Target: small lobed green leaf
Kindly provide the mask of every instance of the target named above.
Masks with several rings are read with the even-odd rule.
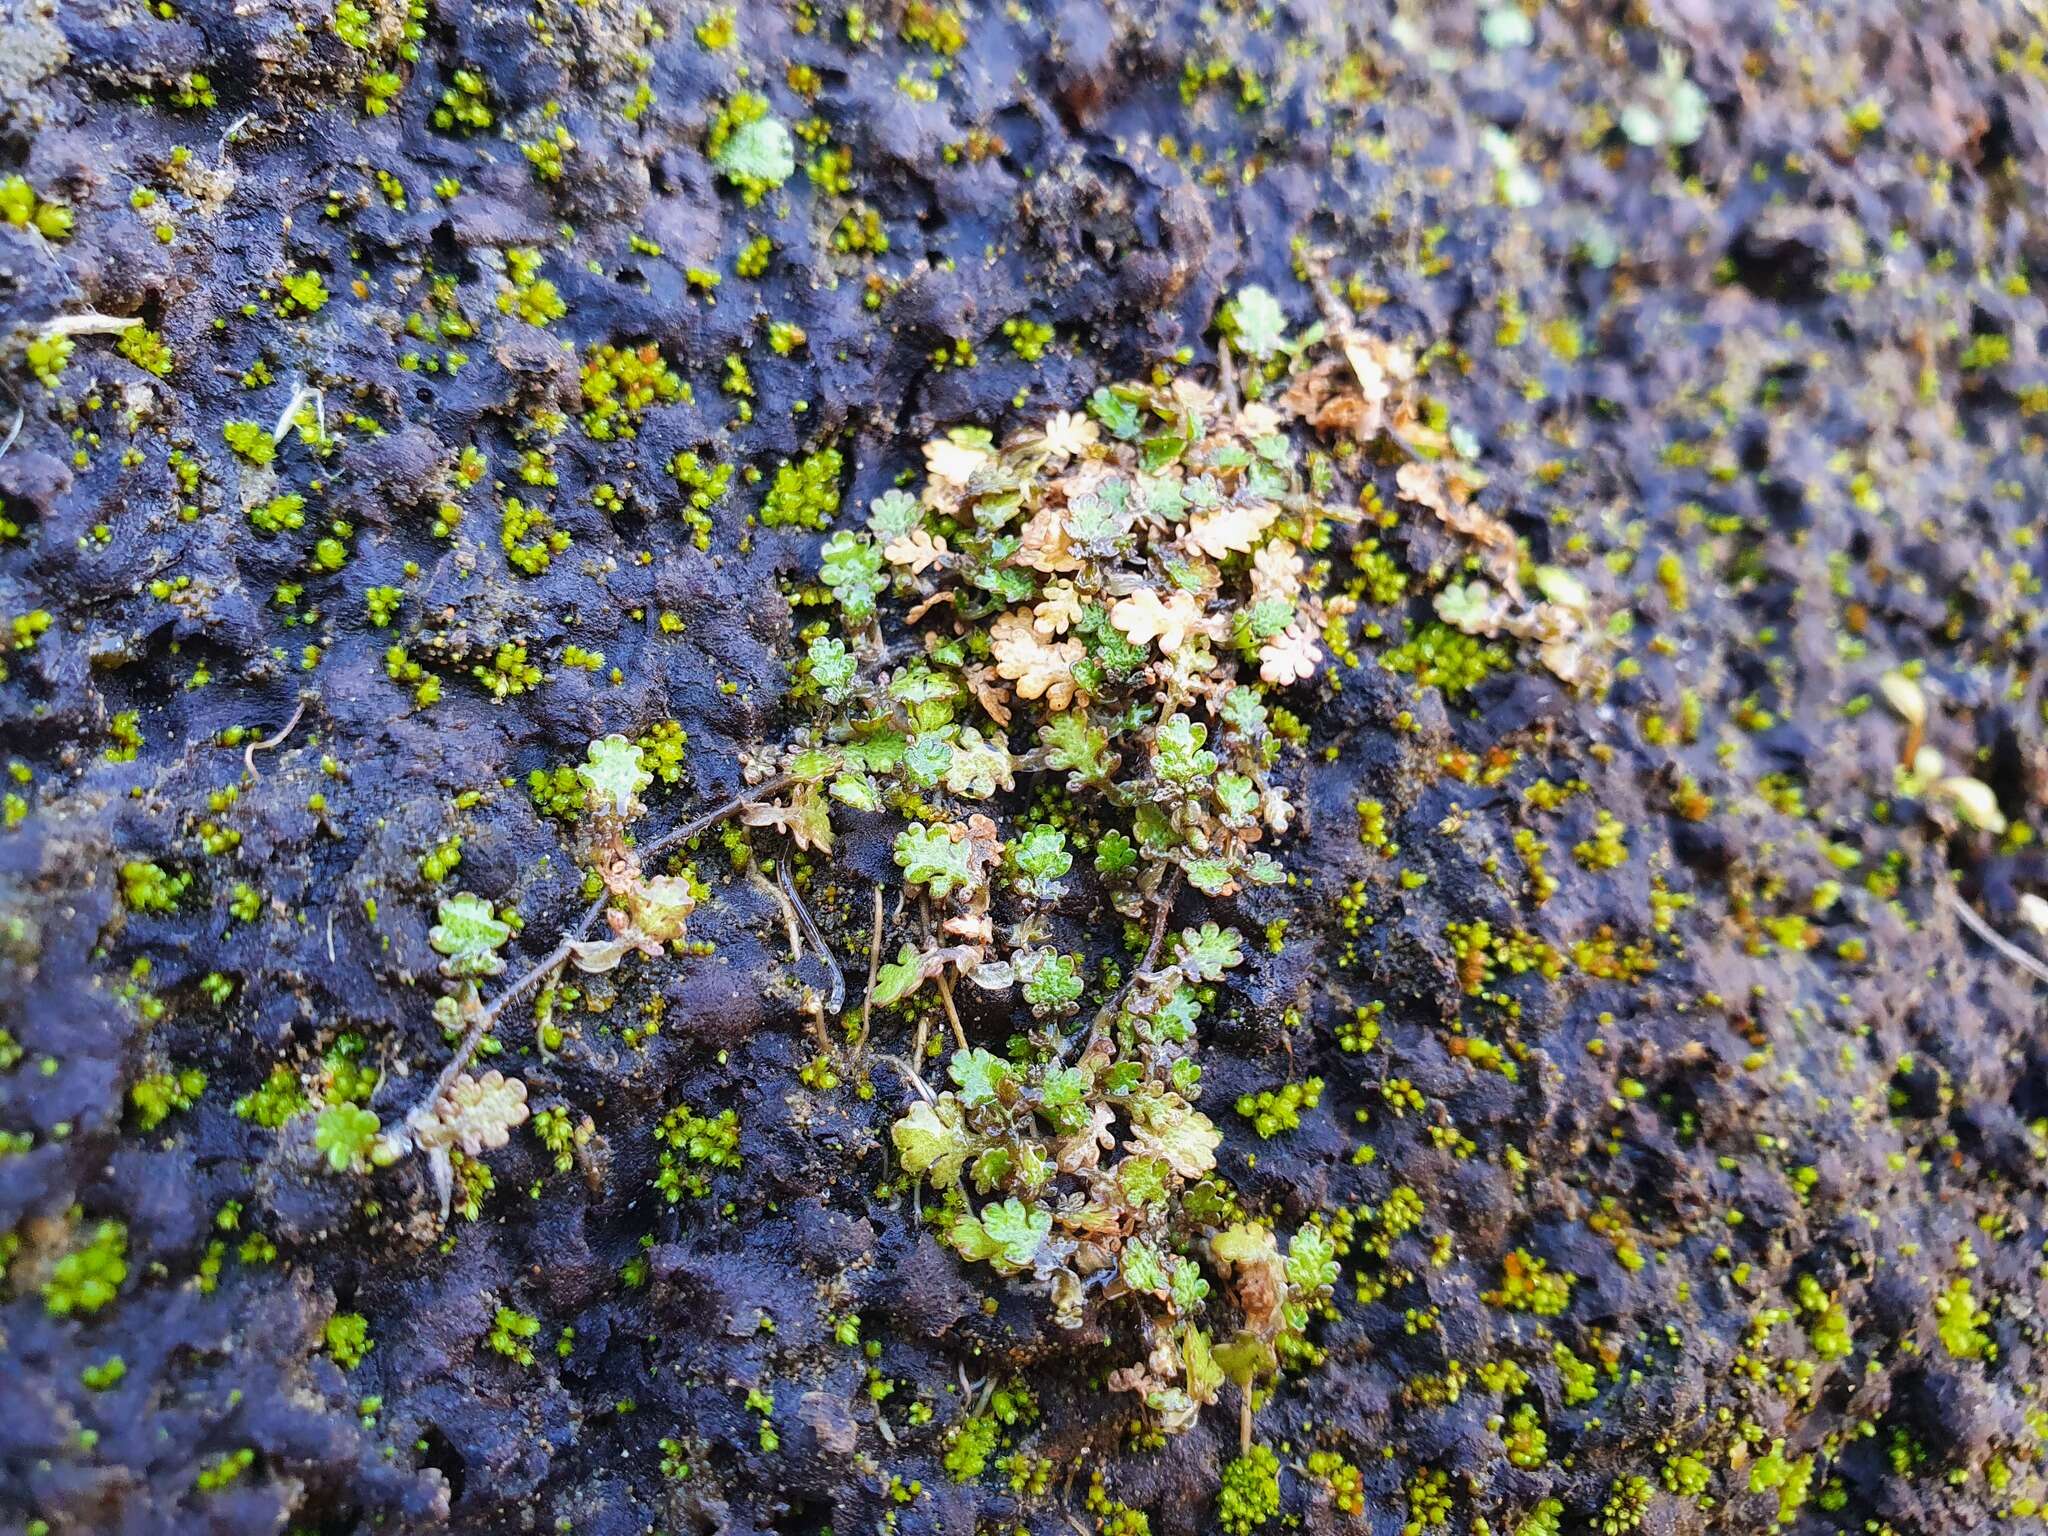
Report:
[[[1241,936],[1236,929],[1220,927],[1215,922],[1204,922],[1200,928],[1184,928],[1175,941],[1175,960],[1194,980],[1219,981],[1227,970],[1242,963]]]
[[[595,811],[624,819],[634,814],[639,792],[651,784],[653,776],[643,765],[640,747],[622,735],[615,733],[589,743],[584,764],[578,765],[575,773],[585,788],[588,801]]]
[[[959,1089],[962,1102],[970,1109],[993,1103],[997,1100],[1004,1085],[1011,1080],[1013,1073],[1010,1064],[985,1049],[976,1047],[968,1050],[955,1050],[949,1064],[949,1074]]]
[[[490,902],[467,891],[439,900],[438,909],[439,922],[428,931],[431,946],[446,958],[441,967],[443,973],[454,979],[473,979],[501,974],[505,963],[495,952],[509,940],[511,928],[496,916]]]
[[[933,1104],[920,1102],[892,1126],[891,1137],[904,1168],[913,1175],[928,1176],[934,1185],[943,1189],[956,1183],[971,1146],[962,1122],[960,1104],[947,1094]]]
[[[1273,294],[1262,286],[1249,285],[1239,290],[1231,303],[1229,319],[1238,346],[1250,357],[1263,361],[1275,355],[1286,341],[1287,317]]]
[[[342,1173],[366,1164],[369,1160],[380,1130],[380,1119],[372,1112],[350,1103],[336,1103],[323,1110],[315,1123],[314,1144],[333,1172]]]
[[[896,961],[881,964],[877,969],[874,1001],[877,1006],[890,1006],[912,995],[924,979],[920,954],[911,946],[906,944],[901,947]]]
[[[764,116],[740,125],[732,131],[721,148],[718,157],[719,166],[735,184],[780,187],[795,170],[794,140],[787,126],[774,116]]]
[[[1040,728],[1040,741],[1046,751],[1046,763],[1053,769],[1067,772],[1083,783],[1099,783],[1106,779],[1115,766],[1115,757],[1108,752],[1109,738],[1106,731],[1093,725],[1082,711],[1074,710],[1057,714]]]
[[[894,845],[894,857],[910,882],[926,886],[934,898],[943,899],[957,891],[970,894],[983,882],[973,842],[964,827],[915,823],[898,835]]]
[[[1051,1230],[1052,1218],[1050,1211],[1012,1197],[986,1206],[979,1217],[965,1216],[955,1223],[950,1235],[955,1247],[967,1258],[985,1260],[1010,1273],[1032,1268]]]

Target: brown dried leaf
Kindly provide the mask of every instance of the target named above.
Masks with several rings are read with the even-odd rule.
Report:
[[[958,489],[965,489],[975,474],[990,458],[987,450],[958,442],[950,438],[942,437],[928,441],[923,448],[929,476],[934,480]]]
[[[1259,538],[1278,516],[1278,507],[1270,503],[1259,502],[1247,503],[1232,502],[1199,515],[1190,520],[1183,538],[1188,546],[1215,559],[1251,550]]]
[[[1082,561],[1070,550],[1063,514],[1057,509],[1047,505],[1035,512],[1023,529],[1019,547],[1014,557],[1019,564],[1050,574],[1082,570]]]
[[[949,589],[943,589],[916,603],[906,614],[906,623],[915,625],[934,607],[943,603],[949,605],[955,602],[956,594]]]
[[[833,844],[828,810],[815,786],[806,785],[791,795],[791,803],[756,802],[742,809],[740,819],[748,825],[774,828],[787,834],[800,850],[813,849],[829,852]]]
[[[1298,622],[1265,642],[1260,648],[1260,678],[1271,686],[1288,686],[1312,676],[1322,656],[1317,639]]]
[[[1118,600],[1109,611],[1112,624],[1136,646],[1147,647],[1156,640],[1162,653],[1169,655],[1181,649],[1190,631],[1201,623],[1200,609],[1190,594],[1176,590],[1163,601],[1152,588],[1143,587]]]
[[[998,674],[1014,684],[1017,696],[1028,701],[1043,698],[1050,709],[1061,710],[1071,707],[1077,690],[1071,668],[1085,656],[1085,648],[1077,639],[1050,643],[1038,635],[1026,610],[1012,610],[998,617],[991,626],[990,637]]]
[[[1049,640],[1064,633],[1084,615],[1085,605],[1071,582],[1056,581],[1049,584],[1033,610],[1033,627],[1041,637]]]
[[[1098,1167],[1102,1153],[1114,1150],[1116,1143],[1112,1128],[1115,1117],[1107,1104],[1094,1104],[1090,1123],[1071,1136],[1058,1139],[1055,1143],[1055,1160],[1061,1172],[1071,1174],[1085,1168],[1090,1169]]]
[[[1100,434],[1098,425],[1092,418],[1079,413],[1059,411],[1045,424],[1042,435],[1043,444],[1053,454],[1078,458],[1097,442]]]
[[[931,567],[945,563],[951,553],[945,539],[918,527],[892,541],[884,547],[884,556],[891,564],[908,568],[913,575],[921,575]]]
[[[1417,460],[1402,464],[1395,474],[1398,494],[1405,500],[1429,509],[1449,529],[1484,546],[1489,570],[1509,595],[1519,601],[1518,554],[1515,536],[1505,523],[1468,501],[1473,487],[1464,477],[1435,464]]]
[[[1000,857],[1002,846],[998,828],[995,822],[985,814],[977,812],[969,816],[965,829],[965,836],[970,846],[970,863],[977,885],[984,883],[987,868]]]
[[[1009,726],[1012,714],[1008,706],[1008,690],[992,678],[991,669],[984,666],[970,666],[965,673],[966,681],[981,707],[998,725]]]
[[[1286,539],[1277,539],[1260,547],[1253,556],[1254,591],[1257,596],[1275,595],[1291,599],[1300,591],[1305,566],[1294,544]]]
[[[1172,383],[1169,393],[1176,404],[1186,409],[1205,415],[1211,411],[1217,398],[1214,390],[1183,374]]]

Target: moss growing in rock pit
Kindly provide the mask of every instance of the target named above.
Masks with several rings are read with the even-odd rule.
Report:
[[[529,1343],[540,1331],[539,1318],[500,1304],[496,1310],[493,1325],[486,1339],[488,1347],[496,1353],[527,1367],[535,1364],[535,1357]]]
[[[1262,1444],[1255,1444],[1225,1467],[1216,1501],[1215,1514],[1219,1527],[1230,1536],[1246,1536],[1275,1517],[1280,1509],[1279,1464],[1274,1452]]]
[[[654,1132],[662,1146],[654,1186],[672,1204],[687,1196],[701,1198],[709,1192],[711,1172],[739,1167],[739,1127],[736,1113],[730,1108],[708,1117],[683,1104],[665,1114]]]
[[[324,1343],[327,1353],[344,1369],[351,1369],[360,1363],[374,1346],[366,1319],[359,1313],[337,1313],[330,1317],[324,1327]]]
[[[1238,1114],[1251,1121],[1260,1136],[1268,1139],[1283,1132],[1298,1129],[1301,1123],[1301,1111],[1318,1106],[1324,1084],[1320,1077],[1312,1077],[1301,1082],[1286,1084],[1279,1088],[1241,1095],[1235,1105]]]
[[[131,911],[139,913],[171,913],[177,910],[179,900],[190,886],[192,877],[187,873],[170,874],[154,862],[130,860],[121,867],[120,881],[123,900]]]
[[[844,462],[838,449],[827,447],[797,462],[785,462],[778,467],[759,514],[761,523],[770,527],[792,526],[821,531],[839,509],[841,499],[840,480]]]
[[[70,208],[39,196],[32,185],[20,174],[0,178],[0,223],[20,228],[32,227],[46,239],[60,242],[68,237],[73,227],[73,215]]]
[[[705,147],[708,156],[750,207],[759,204],[765,196],[783,185],[795,169],[795,144],[787,126],[772,114],[767,99],[757,93],[744,91],[734,95],[712,123]]]
[[[650,343],[628,349],[606,344],[590,349],[582,368],[581,385],[585,408],[582,420],[586,432],[594,441],[634,437],[643,412],[652,405],[690,399],[690,387],[673,371],[654,344]]]
[[[46,1309],[54,1317],[96,1312],[114,1299],[127,1274],[127,1230],[124,1223],[111,1220],[99,1222],[88,1244],[60,1258],[41,1290]]]

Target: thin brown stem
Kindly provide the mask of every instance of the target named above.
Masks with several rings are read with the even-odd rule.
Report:
[[[1176,867],[1168,873],[1164,888],[1160,894],[1148,945],[1139,970],[1148,972],[1155,966],[1162,948],[1173,905],[1177,897],[1181,871]]]
[[[1091,1039],[1107,1028],[1114,1020],[1134,989],[1140,976],[1154,967],[1163,948],[1165,933],[1178,891],[1180,872],[1177,867],[1169,872],[1157,897],[1157,906],[1147,948],[1141,960],[1111,1000],[1102,1007],[1086,1029],[1077,1031],[1062,1045],[1056,1060],[1062,1064],[1075,1045],[1082,1040]]]
[[[560,968],[570,957],[574,940],[565,937],[548,955],[516,980],[487,1005],[478,1010],[455,1051],[414,1113],[429,1111],[439,1102],[471,1060],[486,1034],[507,1006],[530,988]]]
[[[911,1061],[924,1062],[929,1024],[929,1012],[921,1010],[910,1056]],[[921,899],[919,909],[920,915],[921,947],[928,948],[932,941],[929,903]]]
[[[933,978],[937,984],[942,1002],[958,1047],[962,1051],[970,1050],[953,998],[950,983],[942,971]]]
[[[864,1052],[870,1035],[870,1024],[882,942],[884,903],[882,887],[878,884],[873,887],[873,922],[866,987],[861,1016],[860,1032],[856,1046],[856,1056]]]
[[[637,850],[644,860],[673,846],[690,841],[749,805],[777,793],[794,781],[794,775],[784,773],[742,791],[721,805]]]
[[[255,753],[276,749],[288,738],[303,716],[307,701],[302,695],[294,710],[284,726],[271,736],[248,744],[245,748],[244,758],[245,768],[252,780],[260,778],[254,761]]]
[[[845,979],[833,953],[822,937],[796,887],[790,872],[789,859],[778,860],[778,877],[782,892],[793,908],[804,938],[826,968],[831,979],[831,990],[825,1010],[836,1016],[842,1011],[845,999]]]
[[[470,1062],[486,1034],[508,1006],[560,969],[572,957],[574,946],[587,938],[609,902],[608,891],[594,899],[573,931],[566,935],[551,951],[476,1013],[455,1051],[437,1077],[430,1092],[412,1112],[408,1119],[431,1111]],[[783,774],[736,795],[723,804],[638,850],[642,859],[693,838],[758,799],[774,793],[791,782],[792,775]]]
[[[921,1099],[928,1104],[936,1103],[936,1096],[910,1063],[900,1057],[890,1053],[878,1053],[875,1059],[897,1068],[915,1090]]]
[[[1999,954],[2038,980],[2048,982],[2048,966],[1997,932],[1945,883],[1936,888],[1961,921]]]

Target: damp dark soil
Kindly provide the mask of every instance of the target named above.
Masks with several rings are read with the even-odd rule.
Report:
[[[0,607],[0,1526],[25,1532],[1165,1533],[1966,1532],[2034,1526],[2048,1483],[2037,1347],[2048,1200],[2048,1052],[2039,969],[2048,457],[2048,49],[2025,5],[1186,3],[559,3],[21,0],[0,9],[0,360]],[[794,962],[761,828],[700,838],[689,953],[631,962],[502,1018],[489,1059],[551,1116],[461,1165],[445,1224],[423,1158],[333,1172],[308,1101],[355,1102],[393,1126],[449,1056],[429,927],[457,890],[516,913],[515,974],[579,918],[591,891],[547,786],[606,734],[669,745],[646,815],[656,834],[723,800],[812,714],[799,664],[827,615],[819,549],[959,425],[1007,436],[1122,379],[1214,378],[1234,294],[1273,294],[1292,333],[1336,321],[1415,354],[1423,421],[1534,567],[1575,579],[1598,666],[1568,685],[1525,648],[1447,628],[1476,546],[1355,453],[1342,484],[1365,518],[1320,552],[1315,578],[1348,595],[1314,677],[1268,693],[1291,727],[1273,771],[1299,812],[1270,848],[1288,881],[1176,906],[1247,940],[1202,1017],[1202,1105],[1222,1133],[1216,1183],[1246,1219],[1338,1235],[1342,1274],[1253,1420],[1278,1481],[1241,1460],[1236,1387],[1171,1436],[1108,1377],[1137,1356],[1120,1302],[1061,1328],[1042,1288],[956,1254],[891,1146],[915,1015],[883,1008],[855,1042],[878,886],[896,949],[899,815],[845,814],[835,849],[797,861],[851,1001],[819,1045],[817,954]],[[1079,897],[1047,917],[1075,951],[1129,968],[1146,935]],[[656,1128],[679,1110],[708,1138],[677,1188]],[[999,1055],[1026,1025],[983,998],[962,1023]],[[1292,1128],[1259,1122],[1249,1096],[1315,1080]]]

